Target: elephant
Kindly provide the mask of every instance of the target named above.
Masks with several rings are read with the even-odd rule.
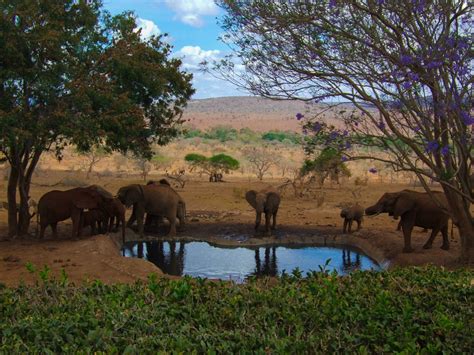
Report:
[[[180,220],[179,227],[180,230],[184,230],[185,223],[186,209],[184,200],[180,196],[180,200],[178,205],[177,218]],[[156,228],[159,224],[164,222],[163,216],[155,215],[147,213],[145,218],[144,227],[151,227],[154,225]],[[147,182],[147,186],[151,185],[156,186],[162,185],[169,186],[172,190],[171,186],[167,179],[162,178],[158,182],[151,180]],[[133,224],[136,219],[136,209],[135,204],[132,213],[132,215],[129,220],[127,224],[129,227]]]
[[[95,235],[97,230],[99,233],[103,233],[106,229],[109,218],[107,214],[103,211],[99,209],[91,209],[83,212],[82,224],[82,228],[90,226],[91,231],[91,235]],[[96,231],[96,226],[98,227]]]
[[[398,192],[390,193],[386,193],[379,199],[377,203],[369,207],[365,211],[366,215],[376,215],[382,213],[387,213],[395,219],[401,218],[401,224],[404,236],[404,246],[403,251],[406,253],[412,252],[411,241],[411,234],[414,226],[430,229],[432,230],[431,235],[422,248],[427,249],[431,248],[434,239],[440,230],[444,239],[441,248],[445,250],[449,250],[448,229],[449,214],[447,214],[448,204],[446,197],[443,192],[433,191],[432,193],[438,202],[434,201],[429,193],[423,193],[410,190],[404,190]]]
[[[110,207],[110,203],[112,199],[112,195],[103,189],[93,185],[92,186],[75,188],[64,191],[55,190],[45,193],[40,199],[38,203],[37,223],[40,227],[40,233],[39,238],[42,239],[47,226],[51,226],[55,239],[57,236],[57,223],[66,219],[71,218],[73,223],[72,234],[72,238],[79,236],[81,231],[81,217],[84,209],[100,209],[106,212]]]
[[[257,231],[261,221],[261,216],[262,212],[265,213],[265,235],[269,236],[271,235],[270,224],[270,220],[273,215],[273,223],[271,227],[273,231],[276,227],[276,218],[279,207],[280,201],[280,194],[276,190],[271,187],[269,187],[260,191],[251,190],[247,191],[245,197],[248,203],[256,210],[256,214],[255,231]]]
[[[109,211],[108,217],[109,221],[108,230],[110,233],[113,229],[114,221],[116,222],[115,227],[117,230],[119,226],[120,223],[122,227],[122,236],[124,239],[125,235],[125,214],[126,210],[124,205],[122,203],[118,198],[113,198],[111,202],[111,205]]]
[[[117,196],[119,199],[127,208],[133,205],[135,213],[130,218],[127,224],[128,226],[132,224],[135,218],[137,219],[139,236],[143,238],[144,220],[145,213],[166,217],[170,223],[169,235],[173,236],[176,235],[176,217],[178,217],[181,225],[185,224],[185,211],[184,202],[177,192],[170,187],[163,184],[153,185],[155,184],[147,185],[132,184],[119,189]],[[182,208],[179,206],[181,201]]]
[[[347,233],[345,232],[351,233],[352,224],[354,220],[357,222],[357,230],[361,230],[361,225],[363,218],[364,212],[364,208],[358,204],[356,204],[349,207],[344,208],[342,209],[340,214],[341,218],[344,218],[343,229],[343,233]]]

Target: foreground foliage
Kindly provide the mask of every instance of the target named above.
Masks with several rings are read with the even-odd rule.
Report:
[[[121,352],[159,349],[184,351],[193,349],[202,352],[211,349],[227,353],[245,350],[280,352],[379,352],[405,351],[411,353],[423,350],[432,353],[444,351],[458,353],[471,351],[474,347],[472,332],[474,289],[471,284],[474,275],[472,271],[448,272],[438,268],[411,268],[387,272],[355,272],[346,278],[324,273],[315,273],[303,280],[296,272],[275,282],[253,280],[243,285],[186,278],[175,280],[150,278],[147,284],[108,286],[96,281],[77,288],[69,284],[66,277],[57,282],[48,281],[45,273],[41,274],[43,281],[35,287],[20,286],[16,289],[4,288],[0,291],[0,352],[74,352],[80,350],[89,353],[94,351]]]

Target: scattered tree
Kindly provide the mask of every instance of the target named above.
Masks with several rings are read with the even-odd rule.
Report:
[[[244,150],[244,155],[251,165],[257,177],[260,181],[263,180],[264,175],[268,172],[270,168],[276,164],[277,160],[276,153],[268,149],[265,145],[264,147],[255,147],[249,148]]]
[[[33,173],[43,152],[53,150],[60,160],[64,147],[69,144],[77,146],[79,150],[86,151],[95,146],[104,145],[112,151],[131,152],[150,158],[152,143],[165,144],[178,133],[182,110],[194,91],[191,85],[192,75],[181,72],[181,60],[169,57],[173,48],[160,35],[143,40],[133,14],[128,12],[114,17],[102,10],[100,0],[77,1],[73,0],[56,1],[52,0],[0,1],[0,57],[0,149],[12,167],[7,190],[9,205],[16,205],[18,192],[20,199],[19,214],[13,208],[8,214],[9,236],[24,234],[28,229],[28,197]]]
[[[142,177],[144,181],[147,181],[148,174],[149,174],[152,168],[152,165],[149,160],[143,157],[135,157],[134,160],[134,164],[139,171],[140,172],[140,176]]]
[[[200,174],[204,173],[209,175],[209,182],[217,182],[222,181],[223,175],[225,173],[239,169],[240,164],[237,160],[230,156],[225,154],[218,154],[208,158],[203,155],[195,153],[190,153],[185,156],[185,161],[191,165],[191,171],[198,170]]]
[[[86,171],[86,178],[89,179],[90,175],[93,171],[94,167],[102,160],[106,157],[110,155],[110,153],[102,147],[100,146],[98,147],[93,147],[89,150],[84,152],[79,152],[79,153],[84,159],[84,167]],[[38,165],[37,168],[38,170]]]
[[[341,159],[341,154],[333,148],[328,147],[323,149],[317,157],[313,160],[305,160],[301,172],[301,176],[310,175],[315,176],[320,186],[322,186],[328,177],[339,185],[339,179],[342,175],[350,178],[351,174],[349,170]]]
[[[228,12],[223,22],[225,38],[232,39],[231,45],[247,71],[236,71],[235,61],[230,57],[216,65],[215,69],[254,94],[272,98],[299,99],[310,101],[349,101],[355,109],[342,108],[340,117],[346,128],[335,128],[320,122],[320,116],[307,117],[297,112],[297,119],[306,121],[305,129],[308,134],[320,135],[324,131],[329,145],[341,147],[346,159],[376,159],[388,163],[396,170],[414,172],[427,192],[431,192],[427,178],[440,183],[449,202],[449,213],[460,230],[462,257],[465,261],[474,261],[474,226],[470,208],[474,201],[469,178],[473,161],[473,130],[474,118],[472,114],[473,84],[472,52],[474,27],[472,16],[474,5],[473,1],[372,0],[356,1],[342,0],[281,2],[222,0],[218,3]],[[389,153],[387,158],[362,154],[353,147],[371,146]]]

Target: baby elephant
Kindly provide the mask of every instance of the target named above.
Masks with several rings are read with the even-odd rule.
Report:
[[[358,204],[357,204],[342,209],[340,215],[344,220],[343,229],[343,233],[347,233],[345,232],[351,233],[351,230],[352,224],[354,220],[356,221],[358,225],[357,230],[361,229],[361,225],[363,218],[364,212],[364,208]]]
[[[274,188],[269,187],[260,191],[251,190],[246,193],[245,197],[247,201],[256,211],[256,215],[255,230],[257,231],[261,221],[261,214],[264,213],[265,215],[265,235],[271,236],[270,223],[271,218],[273,218],[271,229],[274,230],[276,226],[276,216],[279,208],[280,200],[280,195]]]
[[[96,234],[96,227],[97,225],[98,233],[102,233],[107,230],[107,226],[108,218],[104,212],[98,209],[91,209],[83,212],[83,227],[90,226],[91,231],[91,235]]]

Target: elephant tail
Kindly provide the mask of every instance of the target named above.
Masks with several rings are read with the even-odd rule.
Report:
[[[36,226],[35,237],[38,238],[39,231],[40,227],[40,215],[39,211],[36,211]],[[31,217],[33,217],[32,215]]]
[[[454,223],[452,217],[451,219],[451,233],[450,238],[453,239],[454,235],[453,236]]]

